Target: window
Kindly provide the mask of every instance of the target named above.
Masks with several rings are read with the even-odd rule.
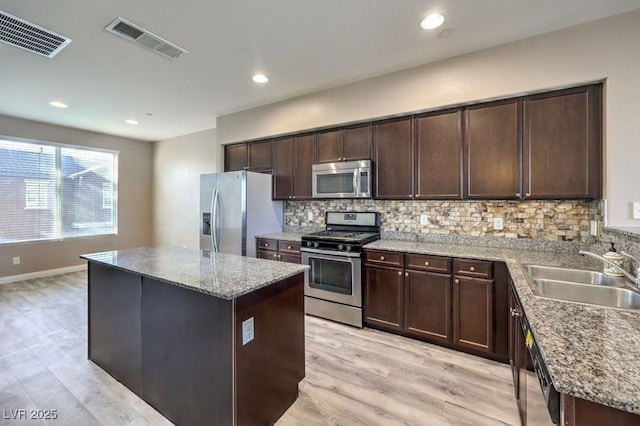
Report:
[[[115,234],[117,230],[117,152],[59,145],[0,137],[0,243],[62,239],[76,237]]]

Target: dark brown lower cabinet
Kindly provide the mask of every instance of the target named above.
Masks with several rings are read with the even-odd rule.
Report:
[[[453,287],[453,316],[454,331],[453,336],[454,344],[483,352],[493,352],[493,280],[455,276]]]
[[[447,342],[452,342],[451,289],[451,275],[419,271],[407,270],[405,280],[405,329],[407,333],[414,335]]]
[[[404,327],[404,277],[402,268],[371,266],[365,267],[365,290],[364,305],[365,323],[383,329],[394,331],[402,331]]]
[[[563,426],[635,426],[640,425],[640,415],[619,410],[586,400],[563,394],[561,397],[563,409]]]
[[[256,257],[259,258],[286,262],[299,264],[301,263],[300,242],[279,240],[259,238],[256,241]]]

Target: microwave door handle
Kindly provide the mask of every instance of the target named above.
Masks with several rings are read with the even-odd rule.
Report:
[[[354,193],[355,196],[359,196],[360,194],[359,174],[359,169],[355,169],[353,173],[354,173],[353,177]]]

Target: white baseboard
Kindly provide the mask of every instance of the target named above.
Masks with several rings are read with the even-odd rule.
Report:
[[[78,265],[54,269],[39,271],[23,274],[10,276],[0,277],[0,284],[5,284],[20,281],[62,274],[73,272],[82,271],[87,269],[87,264]]]

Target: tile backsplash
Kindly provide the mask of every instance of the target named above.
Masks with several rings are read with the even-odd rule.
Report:
[[[434,234],[455,235],[479,237],[486,236],[519,239],[537,239],[551,241],[570,241],[580,243],[594,243],[597,239],[589,234],[589,220],[597,220],[600,231],[602,227],[602,201],[564,200],[486,201],[480,200],[422,201],[350,200],[303,201],[285,202],[285,228],[318,228],[324,226],[324,211],[377,211],[381,213],[382,233]],[[503,218],[503,229],[499,230],[494,228],[494,218]],[[427,215],[429,223],[425,225],[420,224],[420,215]],[[313,219],[307,219],[310,211]]]

